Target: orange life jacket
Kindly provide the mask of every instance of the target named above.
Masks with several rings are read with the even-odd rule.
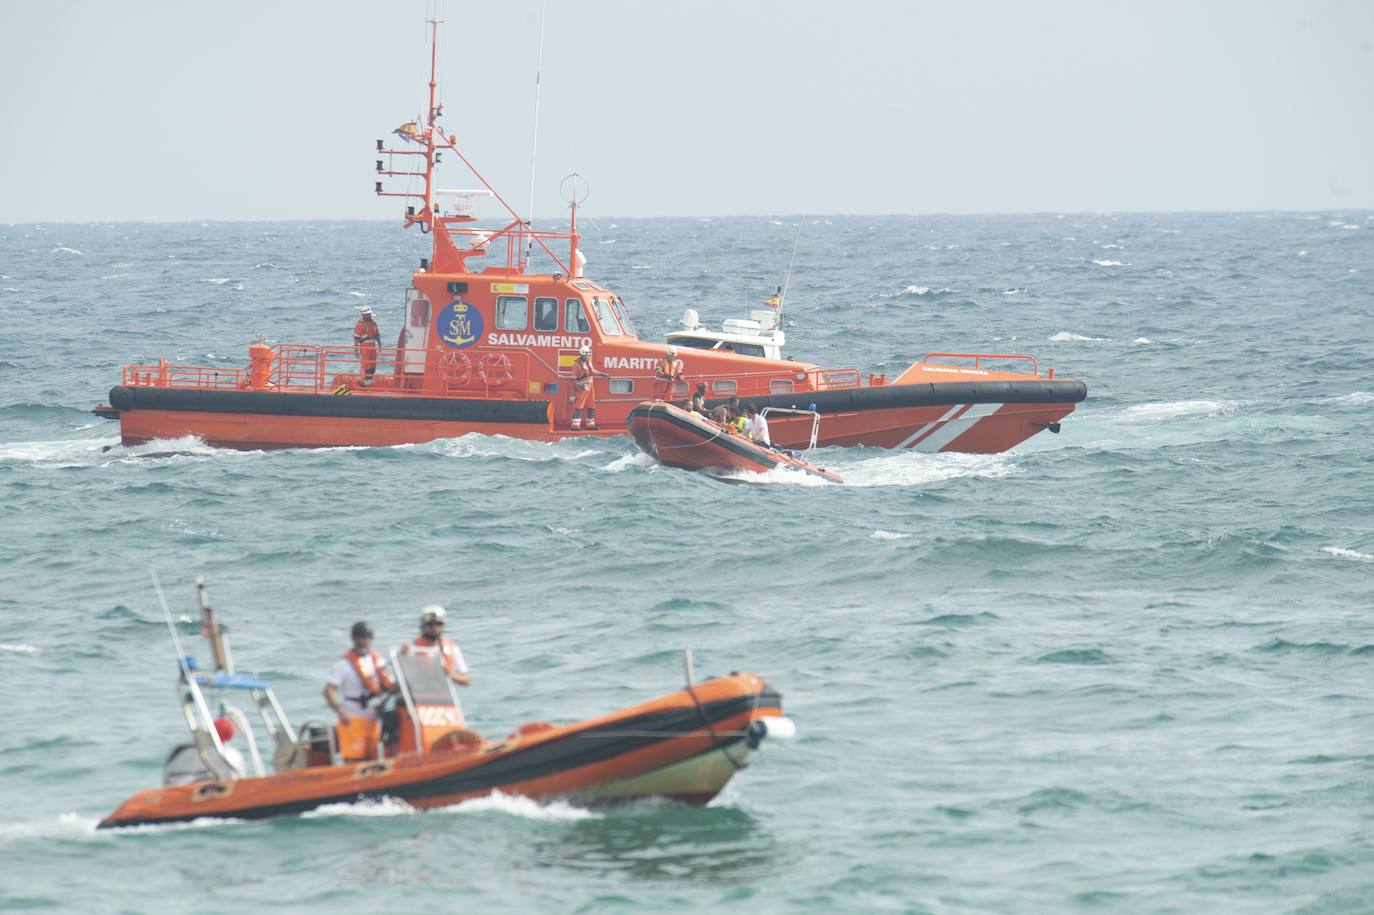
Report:
[[[437,648],[447,671],[452,673],[456,659],[456,646],[452,640],[444,636],[440,636],[436,642],[429,642],[422,636],[418,636],[412,644],[418,647]]]
[[[383,658],[377,651],[368,651],[372,666],[373,673],[369,674],[365,671],[361,663],[361,657],[356,650],[351,648],[343,656],[348,659],[370,697],[378,695],[385,690],[390,690],[395,686],[395,682],[390,673],[383,665]]]
[[[380,344],[380,334],[379,329],[374,320],[369,317],[362,317],[355,325],[354,332],[355,344],[360,344],[366,341],[374,341]]]
[[[579,358],[574,365],[574,378],[578,389],[584,390],[590,386],[594,372],[589,359],[585,360]]]
[[[670,359],[666,356],[660,364],[658,369],[658,373],[661,378],[668,379],[676,379],[683,371],[683,362],[679,359]]]

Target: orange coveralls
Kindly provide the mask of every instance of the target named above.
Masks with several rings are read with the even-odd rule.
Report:
[[[369,316],[362,316],[355,325],[354,332],[355,346],[360,356],[363,371],[367,378],[371,379],[375,373],[376,369],[378,347],[381,341],[380,333],[377,323]]]

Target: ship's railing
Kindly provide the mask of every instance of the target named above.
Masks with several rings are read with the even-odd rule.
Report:
[[[245,383],[246,376],[244,370],[239,368],[178,365],[160,359],[159,363],[148,365],[126,365],[123,370],[122,384],[132,387],[168,387],[210,389],[235,389]]]
[[[450,350],[440,354],[432,372],[406,372],[407,366],[425,367],[429,352],[419,349],[378,348],[374,373],[369,376],[364,368],[362,354],[352,346],[331,347],[308,344],[277,344],[270,367],[255,383],[253,369],[176,365],[163,360],[156,364],[124,366],[123,383],[127,386],[202,389],[276,390],[297,393],[347,394],[362,390],[380,394],[518,399],[531,392],[531,359],[528,353],[490,350]]]
[[[972,359],[974,369],[982,369],[984,361],[1025,361],[1030,363],[1032,375],[1038,376],[1038,364],[1033,356],[1021,354],[953,353],[930,353],[921,361],[925,364],[930,364],[932,359]]]
[[[857,388],[863,386],[862,378],[858,369],[819,369],[798,365],[795,371],[782,376],[776,367],[764,371],[748,372],[723,368],[709,373],[690,369],[686,372],[687,384],[678,383],[670,393],[665,391],[666,383],[650,373],[610,372],[616,381],[630,380],[634,383],[633,390],[623,393],[612,392],[603,400],[641,401],[655,396],[672,401],[686,401],[700,381],[707,384],[707,399],[716,400],[734,395],[742,397],[762,396]]]

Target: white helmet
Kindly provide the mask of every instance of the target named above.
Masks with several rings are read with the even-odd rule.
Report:
[[[446,611],[441,605],[433,604],[423,608],[420,618],[420,625],[422,626],[431,622],[445,623],[446,619]]]
[[[361,312],[362,316],[368,317],[373,315],[373,312],[370,306],[365,306],[361,308]]]
[[[591,356],[591,348],[589,344],[583,344],[579,350],[579,354],[583,356]]]
[[[676,356],[678,351],[675,346],[671,345],[667,347],[666,354],[670,357]]]

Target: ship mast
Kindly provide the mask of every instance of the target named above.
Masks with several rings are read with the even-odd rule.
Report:
[[[456,146],[456,134],[445,135],[438,123],[444,109],[437,97],[437,32],[442,20],[435,18],[427,20],[431,28],[431,50],[428,111],[422,126],[413,120],[392,131],[407,143],[417,144],[418,149],[388,147],[382,139],[375,141],[378,155],[423,157],[423,170],[399,170],[394,168],[390,160],[376,159],[376,172],[378,176],[421,178],[424,184],[421,191],[386,191],[381,180],[375,181],[375,195],[418,199],[421,207],[407,206],[404,226],[419,225],[423,233],[434,233],[432,257],[422,268],[442,272],[467,272],[466,258],[487,256],[487,244],[499,237],[508,239],[507,271],[522,274],[528,262],[528,253],[520,249],[536,242],[567,276],[573,272],[545,243],[545,239],[572,237],[569,264],[575,264],[578,239],[574,227],[569,233],[537,232],[490,184]],[[434,174],[442,151],[452,151],[485,189],[515,220],[500,230],[488,232],[472,226],[476,218],[465,212],[447,216],[440,215],[435,200]]]

